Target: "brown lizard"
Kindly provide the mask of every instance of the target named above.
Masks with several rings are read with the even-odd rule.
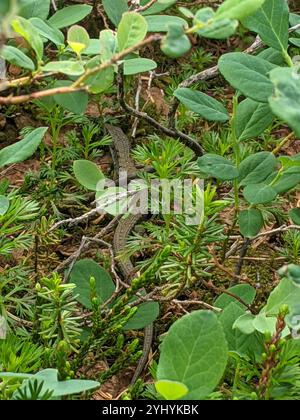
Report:
[[[137,172],[133,159],[130,157],[131,147],[129,140],[122,130],[118,127],[107,125],[105,127],[107,131],[112,138],[113,142],[111,149],[116,171],[121,172],[127,172],[128,179],[135,179]],[[137,224],[144,219],[145,215],[141,214],[129,214],[129,215],[121,219],[116,229],[113,244],[115,253],[120,254],[124,249],[127,242],[127,238]],[[143,371],[147,362],[151,348],[153,339],[153,323],[145,328],[144,333],[144,339],[143,354],[139,361],[132,380],[132,384],[135,383]],[[129,258],[125,261],[119,260],[118,263],[120,269],[123,275],[126,279],[134,279],[134,266]]]

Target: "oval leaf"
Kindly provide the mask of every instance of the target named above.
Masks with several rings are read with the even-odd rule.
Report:
[[[38,18],[34,18],[30,19],[30,21],[35,28],[39,31],[40,35],[47,39],[51,41],[56,45],[59,46],[63,46],[64,44],[65,39],[63,33],[42,20]]]
[[[38,60],[42,61],[43,55],[44,47],[42,39],[37,29],[27,20],[21,17],[16,17],[11,23],[12,27],[14,31],[22,36],[32,48],[35,52],[37,56]]]
[[[289,211],[289,216],[293,222],[294,224],[299,225],[300,225],[300,208],[295,208]]]
[[[121,20],[123,13],[127,12],[129,9],[127,4],[127,0],[113,0],[115,1],[109,0],[102,0],[102,5],[106,13],[113,24],[117,27]]]
[[[76,299],[85,307],[92,310],[90,281],[91,277],[95,278],[96,284],[96,290],[97,296],[102,303],[108,300],[115,291],[115,286],[109,274],[101,267],[97,263],[92,260],[88,259],[84,259],[77,262],[74,266],[71,272],[70,277],[70,282],[77,286],[74,290],[74,294],[78,295]]]
[[[206,119],[212,121],[217,121],[224,122],[229,120],[229,115],[225,107],[221,103],[207,95],[201,92],[192,90],[188,88],[179,88],[174,92],[174,96],[190,110],[201,116]]]
[[[93,191],[97,191],[97,186],[99,182],[104,180],[105,178],[102,172],[95,163],[91,162],[87,160],[78,160],[73,163],[73,170],[76,178],[80,184],[89,190]]]
[[[225,0],[221,6],[218,9],[216,13],[216,17],[220,18],[237,19],[239,20],[244,18],[249,15],[253,14],[266,0]]]
[[[72,61],[54,61],[56,62],[51,62],[43,66],[42,70],[45,72],[56,72],[72,76],[79,76],[83,74],[84,72],[84,68],[82,64],[78,62]]]
[[[158,318],[159,314],[159,306],[158,302],[147,302],[145,303],[144,303],[139,306],[137,311],[126,324],[123,328],[125,331],[128,330],[137,330],[142,329],[151,324]]]
[[[260,231],[264,225],[264,221],[263,216],[260,210],[256,209],[248,209],[241,212],[240,211],[239,220],[240,232],[244,237],[249,238],[255,237]]]
[[[272,201],[276,198],[277,194],[276,190],[272,187],[266,184],[262,183],[258,184],[251,184],[247,186],[244,190],[244,196],[247,201],[251,204],[264,204],[268,203]]]
[[[4,46],[0,53],[1,58],[18,67],[24,68],[32,71],[36,68],[32,60],[19,49],[16,48],[12,46]]]
[[[44,20],[48,17],[50,9],[50,4],[51,0],[42,0],[44,1],[36,0],[19,0],[18,3],[18,15],[26,19],[29,19],[35,17],[35,18],[39,18]]]
[[[238,174],[238,169],[233,165],[234,164],[222,156],[211,154],[207,154],[198,159],[198,165],[200,170],[203,174],[219,179],[224,180],[231,180],[237,178]]]
[[[197,311],[183,317],[172,325],[161,346],[161,353],[158,366],[157,375],[157,380],[169,380],[182,383],[188,388],[189,392],[184,398],[187,400],[191,400],[195,399],[200,400],[206,397],[215,389],[222,377],[227,364],[228,354],[228,349],[224,334],[222,327],[214,313],[206,311]]]
[[[79,55],[89,46],[90,42],[90,38],[88,32],[82,27],[78,25],[75,25],[70,28],[68,32],[68,38],[67,36],[68,43],[71,48],[75,53]]]
[[[257,33],[268,46],[280,51],[286,50],[288,45],[289,31],[289,8],[286,0],[265,0],[260,9],[243,21],[243,24],[249,29]]]
[[[171,25],[176,25],[181,27],[186,28],[188,27],[188,23],[183,19],[179,17],[175,16],[163,15],[152,15],[150,16],[146,16],[146,21],[148,25],[148,32],[168,32],[170,24]]]
[[[285,68],[279,68],[272,71],[270,75],[271,81],[274,86],[274,95],[269,100],[270,106],[275,115],[276,115],[287,123],[295,132],[300,137],[300,79],[297,74],[295,69]]]
[[[53,97],[54,101],[63,108],[75,114],[80,115],[84,114],[87,108],[88,104],[88,99],[89,97],[87,92],[73,92],[75,93],[62,94],[58,94]],[[73,85],[71,81],[57,81],[54,85],[54,87],[64,87]]]
[[[41,127],[34,130],[29,134],[24,137],[24,139],[12,145],[5,148],[0,151],[0,168],[6,165],[22,162],[34,154],[41,142],[48,129],[47,127]]]
[[[82,20],[91,13],[93,8],[88,5],[75,5],[73,6],[69,6],[57,11],[48,21],[51,25],[58,29],[64,28],[72,25]]]
[[[219,67],[220,71],[227,81],[235,88],[240,91],[246,96],[258,102],[267,103],[269,98],[273,92],[273,87],[268,75],[276,66],[263,59],[243,53],[230,53],[222,56],[219,61]]]
[[[232,293],[232,294],[237,296],[243,300],[243,301],[249,305],[251,305],[254,301],[256,294],[256,290],[251,286],[247,284],[239,284],[228,289],[228,292]],[[240,303],[237,299],[224,293],[219,296],[216,300],[214,304],[214,306],[215,306],[221,309],[224,309],[232,303],[235,303],[245,310],[246,308],[245,306]]]
[[[127,48],[131,47],[140,42],[144,39],[147,33],[148,28],[147,23],[144,17],[137,13],[133,12],[127,12],[123,14],[123,15],[119,25],[117,35],[119,50],[120,51],[126,50]]]
[[[167,380],[160,380],[155,383],[155,387],[158,393],[162,395],[166,400],[178,400],[182,398],[186,395],[187,395],[189,391],[187,387],[183,383]]]
[[[136,58],[138,59],[134,59],[126,60],[124,63],[124,75],[133,75],[153,70],[157,68],[157,65],[155,61],[149,59],[143,58]]]
[[[168,56],[172,58],[177,58],[182,56],[188,52],[191,48],[191,43],[188,37],[185,33],[184,26],[176,24],[169,25],[167,36],[163,40],[161,46],[162,51]]]
[[[262,134],[272,123],[275,117],[272,113],[269,105],[267,104],[256,102],[250,99],[246,99],[240,103],[237,110],[236,131],[237,138],[241,141],[256,137]]]
[[[239,167],[239,181],[240,185],[244,186],[244,185],[261,183],[267,179],[267,177],[273,173],[276,167],[277,163],[276,159],[273,153],[267,152],[260,152],[250,156],[243,160]]]

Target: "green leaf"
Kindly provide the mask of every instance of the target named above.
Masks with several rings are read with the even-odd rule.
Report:
[[[193,22],[194,25],[200,25],[200,27],[197,31],[198,35],[208,38],[217,39],[225,39],[231,36],[235,33],[238,26],[238,21],[225,18],[226,19],[217,19],[216,14],[212,8],[208,7],[199,9],[194,17]]]
[[[221,20],[217,20],[213,21],[203,29],[200,29],[196,32],[201,36],[210,39],[226,39],[234,35],[238,27],[238,21],[236,20],[233,21],[228,19],[223,19]]]
[[[198,159],[198,164],[200,171],[204,174],[224,181],[228,180],[232,180],[238,177],[238,171],[232,162],[221,156],[212,154],[206,154]]]
[[[288,124],[295,132],[297,136],[300,136],[300,79],[295,69],[287,68],[279,68],[273,70],[270,75],[270,79],[274,86],[274,95],[269,100],[270,106],[275,115],[276,115]]]
[[[219,316],[219,320],[223,327],[229,348],[232,351],[236,350],[236,331],[233,330],[233,325],[236,320],[245,313],[246,309],[245,307],[241,307],[236,301],[232,301],[223,309]]]
[[[40,394],[44,394],[48,391],[53,391],[52,397],[56,398],[74,394],[79,394],[91,390],[95,389],[100,387],[100,383],[95,381],[87,380],[76,380],[58,381],[58,371],[55,369],[46,369],[41,371],[36,374],[31,376],[31,378],[24,381],[19,389],[25,392],[30,393],[29,389],[29,385],[30,381],[37,379],[42,386]],[[18,390],[14,392],[13,397],[18,395]]]
[[[166,400],[178,400],[182,398],[186,395],[187,395],[189,391],[187,387],[182,383],[173,381],[165,380],[160,380],[155,383],[155,387],[158,393],[163,396]]]
[[[78,115],[83,115],[87,109],[88,103],[88,99],[89,97],[87,92],[73,92],[75,93],[61,94],[54,95],[53,100],[64,109],[74,113]],[[54,85],[55,88],[71,86],[73,83],[70,81],[57,81]]]
[[[274,315],[273,317],[268,316],[263,312],[262,312],[254,318],[253,322],[253,326],[255,329],[257,331],[264,335],[268,333],[272,335],[275,334],[276,330],[277,319]],[[281,336],[283,338],[290,334],[289,328],[287,326],[282,333]]]
[[[245,314],[245,310],[240,307],[237,303],[231,302],[222,312],[219,316],[219,320],[223,327],[228,345],[229,351],[234,352],[240,355],[241,357],[246,356],[257,359],[259,359],[263,351],[263,340],[257,333],[247,334],[242,333],[238,330],[234,328],[235,323],[239,318]]]
[[[241,141],[256,137],[262,134],[272,123],[275,117],[273,115],[269,105],[267,104],[256,102],[250,99],[246,99],[239,104],[237,109],[236,132],[237,138]]]
[[[153,70],[157,68],[157,63],[154,61],[149,59],[143,58],[135,58],[137,59],[132,59],[124,61],[124,75],[133,75],[142,73],[147,72]]]
[[[102,5],[107,15],[113,24],[117,27],[121,20],[123,13],[130,11],[127,4],[127,0],[113,0],[115,1],[109,0],[102,0]]]
[[[150,15],[152,16],[147,16],[145,17],[148,27],[148,32],[168,32],[170,26],[174,25],[186,28],[188,27],[188,23],[183,19],[177,16],[161,15]]]
[[[237,296],[243,300],[246,304],[250,305],[254,302],[256,295],[256,290],[251,286],[247,284],[241,284],[232,287],[228,289],[228,293],[229,292]],[[214,304],[214,306],[215,306],[221,309],[225,309],[229,304],[233,302],[240,306],[242,309],[246,310],[246,307],[239,302],[238,301],[238,300],[233,297],[226,294],[221,294],[216,300]]]
[[[292,168],[296,169],[297,173],[300,166],[300,162],[299,155],[294,155],[293,157],[287,156],[280,156],[278,159],[282,166],[281,170],[286,170]]]
[[[279,312],[281,307],[284,305],[288,305],[291,311],[299,304],[300,300],[300,287],[294,283],[291,279],[283,278],[279,284],[271,293],[268,299],[266,307],[264,309],[265,315],[272,315],[276,316]]]
[[[44,47],[42,39],[37,29],[27,20],[21,17],[16,17],[11,23],[13,30],[24,38],[36,53],[38,60],[42,61],[43,55]]]
[[[9,0],[5,0],[0,2],[0,21],[1,23],[2,19],[6,17],[10,11],[11,7],[11,1]]]
[[[54,61],[56,62],[51,62],[42,67],[42,71],[45,72],[56,72],[72,76],[79,76],[83,74],[84,72],[84,68],[82,64],[80,62],[76,61]]]
[[[291,38],[290,37],[289,42],[297,47],[300,47],[300,39],[298,38]]]
[[[101,44],[99,39],[90,39],[90,41],[89,45],[82,53],[82,55],[87,56],[94,56],[99,55],[99,54],[101,50]]]
[[[273,188],[276,190],[277,194],[282,194],[295,188],[300,182],[300,168],[294,167],[290,167],[292,168],[287,169],[276,183],[273,184]]]
[[[255,13],[244,20],[243,23],[248,29],[257,33],[261,38],[265,44],[279,51],[286,50],[288,45],[289,31],[288,33],[289,25],[289,8],[286,0],[265,0],[265,1],[261,8]]]
[[[241,316],[237,319],[233,325],[233,329],[236,329],[240,331],[244,334],[249,335],[255,332],[255,327],[253,326],[253,322],[255,318],[255,316],[250,313],[245,313],[245,314]]]
[[[264,221],[263,216],[260,210],[256,209],[246,209],[248,210],[241,211],[239,215],[239,221],[240,231],[243,236],[247,238],[251,238],[256,236],[260,231],[264,225]]]
[[[235,88],[240,91],[246,96],[258,102],[267,103],[269,98],[273,92],[273,87],[271,82],[269,79],[269,72],[275,68],[275,66],[267,61],[257,57],[248,55],[244,53],[230,53],[222,56],[219,62],[219,67],[220,71],[227,81]]]
[[[281,277],[285,277],[291,280],[296,284],[299,285],[300,283],[300,266],[294,264],[290,264],[282,267],[278,272]]]
[[[101,303],[105,302],[111,297],[115,290],[115,286],[109,274],[101,267],[97,263],[92,260],[88,259],[84,259],[77,262],[74,266],[71,272],[70,277],[70,283],[76,284],[76,288],[74,290],[74,295],[79,295],[75,298],[87,309],[92,309],[91,297],[91,293],[90,280],[92,276],[95,279],[96,285],[95,285],[97,296]]]
[[[157,0],[157,2],[149,8],[141,13],[144,15],[153,15],[159,13],[160,13],[170,7],[174,4],[175,4],[177,0]],[[141,6],[143,6],[147,4],[151,0],[141,0]]]
[[[97,186],[99,182],[104,180],[105,176],[95,163],[91,162],[87,160],[78,160],[73,162],[73,170],[76,178],[80,184],[89,190],[94,191],[98,190]]]
[[[299,225],[300,225],[300,208],[294,208],[289,211],[289,216],[294,224]]]
[[[268,176],[272,174],[276,168],[277,162],[275,157],[272,153],[268,152],[259,152],[251,155],[242,161],[239,167],[239,182],[241,186],[245,186],[251,184],[255,184],[260,183],[266,180]]]
[[[216,13],[216,17],[223,19],[223,18],[234,19],[240,20],[254,13],[259,8],[262,6],[265,0],[225,0],[221,6],[218,9]]]
[[[117,36],[119,49],[120,52],[125,50],[133,46],[142,41],[145,37],[147,33],[148,28],[147,23],[144,17],[137,13],[133,12],[124,13],[120,22],[118,26]]]
[[[76,5],[70,6],[57,11],[48,21],[51,25],[58,29],[64,28],[73,25],[82,20],[92,12],[92,6],[84,5]]]
[[[267,48],[260,52],[257,56],[277,66],[286,66],[286,63],[282,53],[272,48]]]
[[[170,25],[168,32],[166,36],[163,40],[161,46],[162,51],[168,56],[172,58],[177,58],[182,56],[188,52],[191,48],[191,43],[188,37],[185,33],[184,27],[177,25]]]
[[[298,25],[300,22],[300,15],[295,13],[290,13],[289,17],[290,25],[291,26],[293,27],[294,26]],[[298,30],[297,32],[296,30],[296,34],[300,35],[300,30]]]
[[[79,55],[89,46],[90,42],[90,38],[88,33],[85,28],[82,27],[78,25],[73,25],[68,31],[68,36],[67,40],[69,45],[74,52]]]
[[[52,0],[19,0],[19,4],[18,15],[26,19],[35,18],[39,18],[43,20],[47,19],[50,9],[50,1]]]
[[[31,20],[30,18],[30,23],[37,29],[40,35],[47,39],[51,41],[57,46],[64,46],[65,40],[63,33],[42,20],[38,18],[32,18]]]
[[[100,45],[101,61],[104,62],[109,60],[115,55],[117,48],[117,44],[116,35],[110,30],[104,30],[100,32]]]
[[[275,199],[277,195],[277,193],[275,189],[269,185],[268,185],[264,183],[260,183],[258,184],[250,184],[246,186],[243,193],[246,200],[251,204],[264,204],[269,203]]]
[[[158,318],[160,309],[158,302],[147,302],[138,306],[138,310],[130,319],[123,328],[123,330],[138,330],[143,329],[147,326],[151,324]]]
[[[213,98],[199,91],[195,91],[191,89],[187,88],[179,88],[174,92],[174,96],[190,110],[210,121],[217,121],[224,122],[229,120],[229,115],[225,107],[219,102]]]
[[[0,54],[1,58],[18,67],[24,68],[32,71],[35,69],[35,65],[33,61],[19,49],[16,48],[12,46],[4,46],[1,51]]]
[[[85,81],[85,85],[89,87],[89,91],[94,94],[99,94],[107,91],[113,84],[115,75],[113,65],[103,70],[98,72],[91,76]],[[86,66],[87,69],[92,69],[96,67],[101,65],[101,59],[98,55],[88,62]]]
[[[10,206],[10,202],[8,198],[2,195],[0,195],[0,216],[2,216],[6,214]]]
[[[193,19],[194,17],[194,13],[189,9],[185,7],[181,6],[179,6],[178,9],[178,11],[182,14],[187,18],[189,19]]]
[[[48,129],[47,127],[41,127],[34,130],[29,134],[25,136],[23,140],[20,141],[1,150],[0,151],[0,168],[5,166],[11,164],[22,162],[34,154],[41,142]]]
[[[158,366],[157,375],[157,380],[169,380],[182,383],[188,388],[189,393],[183,397],[186,401],[195,399],[200,400],[205,398],[215,389],[222,377],[227,364],[228,356],[228,350],[222,327],[214,313],[206,311],[196,311],[183,317],[172,325],[161,346],[161,352]]]

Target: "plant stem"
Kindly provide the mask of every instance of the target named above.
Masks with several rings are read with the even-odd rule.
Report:
[[[286,62],[289,67],[293,67],[294,65],[294,64],[291,57],[290,56],[287,50],[284,49],[283,52],[283,56]]]
[[[294,132],[292,132],[281,141],[272,152],[275,155],[281,150],[283,146],[284,146],[293,138],[294,134]]]

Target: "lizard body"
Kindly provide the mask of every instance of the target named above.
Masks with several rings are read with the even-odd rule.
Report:
[[[107,131],[113,139],[112,151],[112,155],[117,172],[126,172],[129,180],[136,177],[137,171],[133,160],[130,155],[131,149],[130,143],[127,137],[120,128],[106,124],[106,129]],[[128,236],[132,231],[136,225],[144,219],[145,215],[141,214],[131,214],[126,217],[121,219],[116,229],[113,242],[114,251],[116,254],[120,254],[126,246]],[[153,339],[153,323],[145,328],[144,333],[143,355],[140,359],[132,380],[132,384],[134,384],[143,371],[147,362],[151,348]],[[118,261],[119,267],[125,279],[134,279],[134,266],[129,258],[125,261]]]

